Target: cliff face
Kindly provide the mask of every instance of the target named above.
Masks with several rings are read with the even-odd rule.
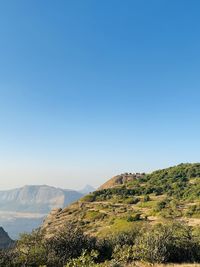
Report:
[[[4,230],[1,226],[0,229],[0,249],[3,249],[8,248],[12,246],[13,246],[14,242]]]

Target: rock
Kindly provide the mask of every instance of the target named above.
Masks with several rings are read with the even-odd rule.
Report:
[[[2,228],[4,227],[0,227],[0,249],[3,249],[11,247],[14,245],[14,241],[10,238],[7,232],[4,232],[6,231]]]

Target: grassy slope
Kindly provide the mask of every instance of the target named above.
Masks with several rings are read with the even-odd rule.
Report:
[[[135,224],[146,222],[153,223],[172,219],[185,220],[192,225],[200,224],[200,164],[180,164],[180,165],[141,176],[141,177],[109,189],[100,190],[88,195],[79,201],[52,216],[46,220],[45,226],[49,233],[53,233],[57,227],[59,227],[68,221],[73,221],[76,223],[80,223],[85,231],[95,235],[105,236],[109,234],[129,229]]]

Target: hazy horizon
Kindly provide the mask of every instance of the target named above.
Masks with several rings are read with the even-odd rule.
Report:
[[[89,185],[95,187],[93,188],[97,188],[109,179],[116,175],[127,172],[130,173],[140,173],[144,172],[146,173],[150,173],[159,169],[163,169],[165,168],[174,166],[183,163],[197,163],[195,162],[178,162],[180,163],[175,163],[170,165],[162,166],[164,167],[159,167],[152,169],[147,169],[127,170],[123,170],[113,173],[111,172],[110,176],[103,177],[101,176],[97,176],[95,177],[91,176],[90,179],[82,179],[80,175],[77,177],[73,175],[72,180],[74,179],[79,181],[79,186],[75,185],[74,181],[71,181],[71,180],[70,177],[65,177],[69,179],[64,182],[63,181],[63,177],[50,176],[50,175],[45,178],[44,176],[41,180],[43,181],[47,181],[43,183],[40,182],[40,178],[39,176],[36,180],[32,179],[32,181],[37,181],[34,183],[24,183],[14,184],[11,186],[6,187],[1,186],[0,191],[5,190],[10,190],[26,186],[33,185],[39,186],[44,185],[51,186],[64,189],[79,190],[83,189],[85,186]],[[24,177],[24,181],[28,181],[27,177]],[[91,183],[87,183],[86,181],[91,181]],[[81,179],[84,182],[80,183]],[[48,178],[52,178],[51,180]],[[94,178],[95,180],[91,179]],[[60,180],[57,179],[60,178]]]
[[[200,114],[200,85],[199,72],[200,66],[199,1],[194,1],[195,5],[188,1],[130,1],[94,1],[90,0],[82,1],[11,1],[0,2],[0,31],[1,35],[0,50],[0,182],[0,190],[15,188],[28,184],[46,184],[63,188],[80,189],[87,184],[97,187],[116,174],[127,172],[148,172],[186,162],[198,162],[200,158],[199,120]]]

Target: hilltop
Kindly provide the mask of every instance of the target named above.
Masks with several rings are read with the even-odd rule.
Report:
[[[144,221],[152,224],[163,221],[173,219],[186,221],[189,225],[198,225],[200,222],[200,163],[191,164],[187,163],[160,170],[155,171],[149,174],[128,174],[117,175],[104,184],[96,191],[87,195],[71,205],[63,209],[54,209],[47,217],[42,227],[46,232],[48,236],[54,235],[59,228],[63,226],[66,222],[72,222],[81,226],[85,232],[94,235],[105,236],[108,234],[123,231],[131,228],[133,224]]]
[[[135,180],[140,178],[144,176],[145,174],[146,173],[139,174],[141,173],[123,173],[125,174],[121,174],[113,177],[106,182],[102,185],[100,186],[98,190],[101,190],[111,188],[122,185]]]

